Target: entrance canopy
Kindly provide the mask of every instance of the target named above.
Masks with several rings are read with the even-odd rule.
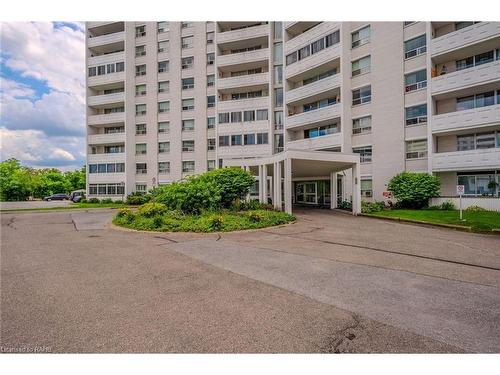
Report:
[[[271,192],[273,203],[276,209],[282,209],[282,190],[284,191],[284,204],[286,212],[292,213],[292,179],[316,178],[323,176],[330,176],[331,181],[336,181],[336,173],[352,168],[352,185],[353,189],[352,200],[353,214],[360,213],[361,192],[360,187],[360,158],[358,154],[351,154],[335,152],[300,150],[286,150],[284,152],[263,158],[233,159],[223,159],[223,166],[239,166],[249,171],[258,167],[258,181],[268,181],[268,173],[272,173]],[[259,199],[263,202],[267,202],[268,190],[268,183],[259,183]],[[332,197],[336,196],[336,184],[331,182]],[[336,208],[336,201],[331,198],[331,208]],[[282,189],[281,184],[276,181],[285,181]]]

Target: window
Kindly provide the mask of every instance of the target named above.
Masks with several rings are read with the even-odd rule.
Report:
[[[135,57],[145,56],[146,54],[146,46],[144,45],[140,45],[142,46],[136,46],[135,49]]]
[[[250,122],[255,121],[255,112],[254,110],[250,110],[248,111],[244,111],[244,115],[243,117],[245,122]]]
[[[416,23],[416,21],[404,21],[403,24],[404,27],[406,27],[412,24]]]
[[[215,96],[211,95],[213,96],[207,96],[207,108],[210,108],[215,107]]]
[[[469,57],[462,59],[456,61],[456,68],[457,72],[459,70],[467,69],[474,66],[474,57],[472,56],[470,57]]]
[[[192,89],[194,88],[194,77],[189,77],[191,78],[186,78],[182,79],[182,88],[183,90]]]
[[[325,47],[325,39],[321,39],[311,44],[311,53],[313,54],[318,52],[324,49]]]
[[[215,117],[207,117],[207,129],[214,129],[215,127]]]
[[[300,49],[298,51],[299,60],[301,60],[309,56],[310,56],[311,52],[311,47],[312,46],[308,45],[304,47],[303,47]]]
[[[105,154],[116,153],[123,153],[125,149],[123,145],[117,145],[115,146],[105,146],[104,148],[104,152]]]
[[[215,138],[210,138],[208,139],[207,140],[207,151],[215,151],[216,147],[216,142]]]
[[[420,104],[422,105],[418,105],[410,107],[405,108],[405,120],[406,126],[415,125],[426,123],[427,123],[427,104]]]
[[[486,132],[488,133],[484,133],[476,134],[476,149],[485,149],[494,148],[496,143],[495,140],[495,132]]]
[[[147,144],[145,143],[135,144],[135,154],[138,155],[145,155],[147,152]]]
[[[207,32],[206,35],[206,40],[207,44],[213,44],[214,42],[215,33],[213,32]]]
[[[362,74],[366,73],[370,71],[371,59],[370,55],[359,59],[352,62],[352,77]]]
[[[169,112],[170,108],[170,102],[168,101],[164,101],[162,102],[158,102],[158,113],[164,113]]]
[[[135,185],[136,189],[136,192],[141,193],[146,193],[147,191],[147,185],[145,184],[137,184]]]
[[[361,118],[353,119],[352,122],[352,130],[353,134],[356,134],[367,133],[371,132],[371,120],[372,120],[371,116],[366,116]]]
[[[409,159],[423,158],[427,157],[427,139],[423,139],[419,140],[416,140],[406,141],[406,158]]]
[[[97,69],[97,75],[105,75],[106,73],[106,66],[104,65],[100,66],[98,66]]]
[[[290,65],[298,61],[298,55],[297,51],[294,52],[286,56],[286,64],[289,65]]]
[[[147,133],[147,128],[146,124],[136,124],[136,135],[146,135]]]
[[[106,66],[106,70],[107,70],[106,74],[110,74],[115,72],[115,64],[113,63],[111,64],[107,64]]]
[[[188,69],[193,67],[194,61],[194,57],[190,56],[192,57],[186,57],[181,59],[181,65],[182,69]]]
[[[256,144],[268,144],[268,133],[257,133],[257,135],[256,140],[257,140]]]
[[[124,62],[117,62],[116,65],[116,72],[123,72],[124,70]]]
[[[158,93],[165,93],[169,92],[169,81],[162,81],[158,82]]]
[[[157,32],[159,33],[163,33],[169,31],[169,22],[167,21],[162,21],[157,23]]]
[[[465,97],[457,98],[456,110],[458,111],[465,110],[493,105],[495,104],[495,92],[493,91],[484,93],[478,94]]]
[[[169,46],[169,42],[168,40],[166,41],[162,41],[158,42],[158,53],[163,53],[168,52]]]
[[[339,43],[340,39],[340,35],[338,30],[333,33],[321,38],[310,44],[299,49],[299,50],[287,55],[286,58],[286,64],[289,65],[294,63],[322,50],[322,49],[327,48]]]
[[[215,169],[216,167],[216,161],[214,160],[207,160],[207,170],[210,171]]]
[[[239,133],[238,135],[231,135],[231,145],[234,146],[241,146],[242,144],[242,137]]]
[[[354,48],[360,46],[369,42],[370,40],[371,32],[370,25],[367,26],[362,28],[356,31],[351,34],[351,47]]]
[[[417,90],[427,87],[427,84],[426,69],[405,75],[405,91],[406,93]]]
[[[282,37],[282,29],[283,23],[281,22],[274,22],[273,26],[274,34],[274,39],[281,39]]]
[[[215,53],[208,53],[207,56],[207,65],[213,65],[215,61]]]
[[[281,111],[275,111],[274,114],[274,121],[275,129],[282,129],[283,127],[283,112]]]
[[[474,175],[463,175],[459,174],[457,177],[457,184],[464,185],[465,189],[465,195],[491,195],[495,194],[495,189],[489,189],[488,185],[491,181],[495,181],[495,174],[492,170],[492,172],[480,172]]]
[[[107,169],[106,164],[99,164],[97,165],[98,171],[98,173],[106,173]]]
[[[240,111],[236,111],[238,112],[231,112],[230,115],[231,119],[230,120],[231,123],[237,123],[242,122],[242,112]]]
[[[194,26],[194,23],[190,21],[189,22],[185,21],[181,22],[181,29],[188,28],[190,28]]]
[[[97,72],[97,68],[95,67],[89,67],[88,69],[88,73],[89,77],[91,77],[96,76]]]
[[[124,112],[124,107],[114,107],[112,108],[105,108],[104,111],[105,114],[119,113]]]
[[[223,136],[219,136],[219,147],[228,146],[229,146],[229,135],[225,135]]]
[[[337,99],[336,97],[334,98],[329,98],[314,102],[305,104],[303,106],[303,111],[306,112],[333,105],[337,103]]]
[[[364,197],[371,197],[373,196],[372,183],[372,179],[370,178],[362,178],[360,182],[361,186],[360,185],[361,191],[361,196]]]
[[[478,149],[487,149],[491,148],[500,147],[498,140],[500,139],[499,132],[487,132],[483,133],[463,135],[457,136],[457,151],[464,151]]]
[[[110,134],[123,133],[125,131],[123,126],[118,126],[120,127],[105,127],[104,129],[104,133],[106,134]]]
[[[280,41],[280,43],[274,43],[274,49],[273,54],[274,52],[274,58],[273,60],[275,64],[282,64],[283,62],[283,45]]]
[[[115,172],[117,173],[121,173],[125,172],[125,163],[116,163]]]
[[[459,151],[463,151],[474,150],[475,148],[475,135],[473,134],[471,135],[463,135],[457,136],[457,150]]]
[[[257,121],[268,120],[268,110],[266,109],[256,110],[256,119]]]
[[[327,48],[336,44],[339,43],[340,39],[340,35],[338,30],[333,33],[326,36],[325,40],[326,46]]]
[[[215,75],[211,74],[212,75],[207,75],[207,87],[210,87],[215,85]]]
[[[146,26],[144,25],[140,26],[136,26],[135,31],[135,36],[136,38],[143,37],[146,35]]]
[[[405,59],[407,59],[426,53],[426,35],[424,34],[420,36],[406,41],[404,43]]]
[[[169,71],[169,61],[160,61],[162,62],[158,62],[158,73],[165,73]]]
[[[161,174],[166,174],[170,173],[170,162],[162,161],[164,162],[158,162],[158,173]]]
[[[135,88],[135,96],[142,96],[146,95],[146,84],[142,84],[140,85],[136,85]]]
[[[182,141],[182,151],[185,152],[194,152],[194,140],[186,140]]]
[[[352,93],[352,106],[361,104],[370,103],[371,101],[371,86],[366,86],[359,89],[353,90]]]
[[[321,136],[323,136],[336,133],[340,131],[340,129],[338,123],[334,123],[332,124],[318,127],[310,129],[304,130],[304,138],[313,138]]]
[[[140,65],[137,65],[136,68],[136,76],[142,76],[146,74],[146,65],[144,64]]]
[[[360,156],[360,162],[363,163],[368,163],[372,162],[372,146],[365,146],[363,147],[353,148],[353,153],[358,153]]]
[[[190,110],[194,110],[194,99],[190,98],[192,99],[183,99],[182,102],[182,110],[185,111]]]
[[[158,125],[158,133],[169,133],[169,122],[159,122]]]
[[[477,55],[464,58],[456,61],[456,70],[461,70],[470,68],[474,66],[478,66],[487,63],[491,62],[495,60],[495,51],[491,50]],[[499,58],[497,52],[497,59]]]
[[[182,164],[182,172],[185,173],[194,172],[195,170],[195,162],[193,161],[183,161]]]
[[[195,129],[195,120],[193,119],[189,119],[187,120],[182,120],[182,131],[194,131]]]
[[[244,145],[254,145],[255,143],[255,134],[245,134],[244,137]]]
[[[284,138],[283,134],[275,134],[274,147],[275,153],[282,152],[284,148]]]
[[[461,22],[455,22],[455,30],[459,30],[470,26],[477,22],[467,22],[463,21]]]
[[[158,153],[160,154],[165,153],[169,153],[170,151],[170,142],[159,142],[158,145]]]
[[[219,124],[229,123],[230,122],[229,118],[230,114],[228,113],[219,113]]]
[[[181,45],[182,49],[192,48],[193,46],[194,41],[194,37],[192,36],[181,37]]]
[[[136,116],[146,115],[146,104],[138,104],[134,107],[136,107],[136,112],[135,110]]]
[[[274,83],[277,84],[282,84],[283,78],[283,66],[281,65],[279,65],[274,67]]]
[[[282,107],[283,105],[283,89],[281,88],[277,88],[275,89],[274,90],[274,98],[275,106],[278,107]]]

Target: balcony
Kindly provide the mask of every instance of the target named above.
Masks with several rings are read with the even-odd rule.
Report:
[[[319,39],[324,36],[329,34],[340,28],[340,23],[336,22],[323,22],[302,33],[285,43],[285,55],[287,55]]]
[[[88,154],[87,157],[87,162],[90,163],[110,163],[125,162],[125,153],[103,153],[99,154]]]
[[[106,74],[98,76],[88,77],[87,80],[87,85],[92,88],[93,87],[103,86],[116,83],[123,82],[125,81],[125,72],[118,72],[116,73]]]
[[[433,95],[439,94],[460,89],[482,84],[485,84],[496,81],[500,81],[500,60],[496,60],[488,63],[473,67],[432,78],[431,85],[431,91]]]
[[[217,56],[217,66],[220,67],[236,65],[241,65],[250,63],[255,62],[267,61],[269,58],[269,48],[264,48],[257,50],[232,54],[220,55]]]
[[[317,81],[300,87],[289,91],[286,94],[286,100],[287,104],[292,104],[298,102],[316,95],[322,94],[335,88],[340,87],[341,83],[341,74],[336,74],[331,76]]]
[[[222,78],[218,78],[218,86],[217,86],[219,90],[227,90],[236,88],[247,87],[253,87],[267,85],[269,84],[269,74],[267,71],[266,73],[254,74],[234,77]]]
[[[124,51],[120,51],[122,52],[117,52],[113,53],[90,57],[87,60],[87,65],[90,66],[95,66],[102,65],[110,63],[123,62],[125,61],[125,55]]]
[[[500,124],[500,104],[490,106],[461,111],[457,111],[434,116],[432,119],[432,133],[443,133],[476,128],[496,124]]]
[[[87,118],[87,124],[90,125],[103,125],[120,123],[124,123],[125,121],[125,112],[118,112],[120,113],[103,114],[93,115],[89,115]]]
[[[324,64],[333,60],[340,57],[341,48],[341,44],[337,43],[336,45],[324,49],[319,52],[309,56],[290,65],[287,65],[285,69],[285,78],[289,79],[311,69]]]
[[[125,41],[125,31],[120,31],[122,32],[118,32],[99,36],[87,38],[87,47],[90,48],[94,48],[100,46],[112,44],[117,44]]]
[[[285,144],[288,150],[319,150],[327,148],[338,147],[342,146],[342,132],[331,134],[312,138],[302,139],[293,141],[289,141]]]
[[[123,103],[125,100],[125,95],[124,91],[119,93],[110,94],[104,95],[99,95],[91,96],[87,97],[87,105],[90,106],[99,106],[117,103]]]
[[[237,146],[217,147],[217,154],[219,158],[229,158],[258,157],[263,157],[271,155],[271,147],[268,143],[263,145],[257,145]]]
[[[100,145],[109,144],[124,143],[125,141],[125,132],[121,132],[123,133],[101,134],[91,134],[87,136],[87,140],[89,145]]]
[[[287,129],[291,129],[306,126],[336,118],[340,117],[341,113],[341,104],[335,104],[329,106],[306,112],[301,113],[291,116],[286,117],[286,121],[285,124]]]
[[[125,174],[124,172],[122,173],[89,173],[88,176],[89,183],[120,183],[124,181],[125,181]]]
[[[255,109],[264,109],[269,107],[270,103],[270,99],[269,95],[264,97],[236,100],[218,101],[217,108],[218,112],[222,112],[239,111]]]
[[[470,26],[447,34],[437,38],[432,39],[431,44],[431,48],[432,56],[443,54],[447,52],[462,48],[475,43],[495,37],[500,35],[500,22],[481,22]]]
[[[433,172],[454,171],[481,170],[489,170],[498,168],[500,157],[500,148],[491,148],[487,149],[438,153],[432,154],[432,168]]]
[[[267,24],[244,28],[236,30],[222,32],[218,32],[216,39],[218,45],[232,43],[244,40],[250,39],[263,38],[267,38],[270,30],[268,24]]]

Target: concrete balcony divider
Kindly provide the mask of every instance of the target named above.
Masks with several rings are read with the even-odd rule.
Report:
[[[292,90],[288,91],[286,95],[286,100],[287,104],[292,104],[312,96],[326,92],[335,88],[340,87],[341,83],[341,74],[336,74],[331,76],[317,81],[300,87]]]
[[[285,72],[285,78],[289,79],[313,68],[319,66],[328,62],[332,60],[340,57],[341,49],[341,44],[337,43],[336,45],[329,47],[318,52],[294,63],[290,65],[286,65]]]
[[[102,125],[119,123],[123,123],[125,120],[125,112],[121,112],[117,113],[104,114],[94,115],[89,115],[87,119],[87,124],[90,125]]]
[[[484,149],[438,153],[432,154],[432,169],[434,172],[455,171],[478,170],[489,170],[498,168],[500,160],[500,148],[492,148],[488,149]]]
[[[323,121],[340,117],[341,113],[341,104],[336,104],[314,110],[297,114],[295,115],[286,117],[285,124],[286,129],[291,129],[317,123]]]
[[[288,141],[286,144],[287,149],[300,150],[318,150],[333,147],[340,147],[342,144],[342,132],[316,137],[292,141]]]
[[[269,24],[262,25],[254,26],[236,30],[221,32],[217,33],[217,44],[221,44],[235,42],[242,40],[253,39],[261,37],[267,37],[270,29]]]
[[[452,32],[431,40],[431,51],[433,57],[471,44],[497,36],[500,36],[500,22],[481,22],[471,26]]]
[[[265,61],[269,59],[269,48],[264,48],[258,50],[222,55],[217,56],[217,66],[220,67],[249,63],[254,62]]]
[[[269,99],[271,99],[267,96],[265,97],[253,98],[247,99],[235,100],[219,101],[217,105],[218,107],[218,112],[224,112],[249,110],[254,109],[265,109],[269,107]]]
[[[92,173],[88,175],[89,184],[90,183],[120,183],[124,181],[125,181],[125,173]]]
[[[339,29],[340,29],[340,23],[336,22],[323,22],[319,24],[299,35],[285,43],[285,55],[287,55],[325,36]]]
[[[431,93],[434,95],[472,86],[488,83],[496,81],[500,81],[500,60],[496,60],[488,63],[465,69],[442,75],[432,78],[431,83]]]
[[[88,163],[112,163],[125,162],[125,153],[110,153],[106,154],[102,153],[103,154],[88,154],[87,159]]]
[[[90,145],[98,145],[109,144],[124,143],[125,141],[125,134],[123,131],[123,133],[101,134],[92,134],[87,136],[89,146]]]
[[[244,87],[264,85],[268,85],[269,81],[269,72],[264,73],[247,75],[234,77],[222,78],[218,78],[218,89],[228,89]]]
[[[116,103],[121,103],[125,101],[125,94],[126,93],[122,92],[118,93],[102,95],[89,96],[87,99],[87,105],[90,106],[95,106],[106,105]]]
[[[269,144],[262,145],[257,145],[235,146],[219,147],[217,151],[218,157],[226,158],[230,158],[234,157],[238,158],[245,157],[254,157],[257,155],[260,157],[267,156],[271,156],[271,149]]]
[[[471,129],[494,124],[500,124],[500,104],[490,106],[461,111],[452,112],[433,116],[432,119],[432,133],[438,133],[451,132],[460,130]]]
[[[120,42],[124,42],[125,38],[125,31],[120,31],[122,32],[118,32],[99,36],[93,37],[89,37],[88,40],[87,44],[88,48],[91,48],[104,45],[116,43]]]
[[[120,82],[124,82],[125,80],[125,72],[120,72],[116,73],[106,74],[98,76],[88,77],[87,82],[88,87],[93,87],[105,85]]]

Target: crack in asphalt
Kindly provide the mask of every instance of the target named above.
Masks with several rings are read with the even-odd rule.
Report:
[[[342,353],[341,346],[347,340],[352,341],[358,336],[354,333],[348,331],[356,331],[360,326],[361,328],[361,323],[360,319],[357,314],[351,314],[351,316],[354,321],[354,323],[345,327],[345,328],[340,331],[336,333],[334,337],[329,338],[328,343],[322,348],[325,352],[338,354]]]

